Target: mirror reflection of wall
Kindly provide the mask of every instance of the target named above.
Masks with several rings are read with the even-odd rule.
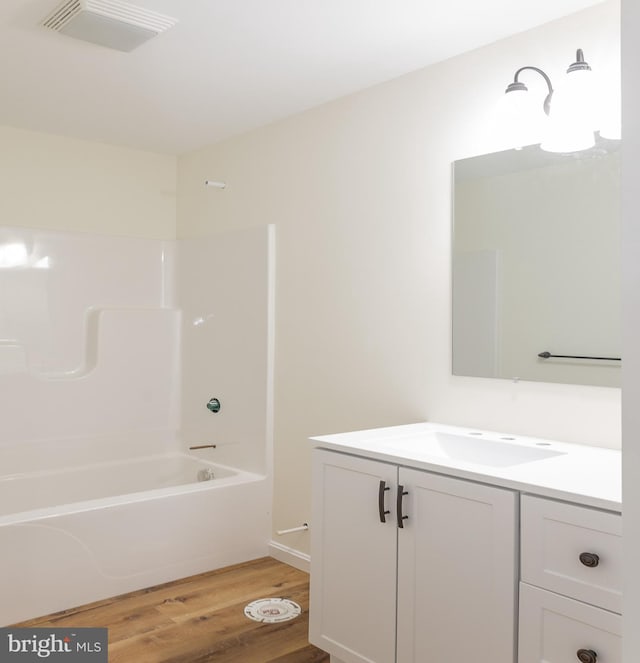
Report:
[[[453,320],[453,374],[607,386],[620,385],[620,361],[538,358],[542,351],[563,355],[620,357],[620,141],[601,140],[594,149],[567,155],[547,153],[534,146],[461,160],[454,163]]]

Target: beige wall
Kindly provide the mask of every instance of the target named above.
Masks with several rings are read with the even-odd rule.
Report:
[[[623,0],[623,80],[624,92],[623,123],[624,133],[622,170],[623,240],[623,350],[624,354],[623,375],[623,504],[624,551],[623,662],[630,663],[636,662],[640,648],[640,569],[638,563],[640,555],[640,407],[640,345],[637,341],[640,337],[640,195],[638,185],[640,170],[638,156],[640,148],[640,4],[635,0]]]
[[[206,236],[215,230],[273,223],[277,228],[275,444],[274,529],[293,527],[309,518],[309,446],[306,439],[311,435],[428,419],[619,447],[620,392],[616,389],[452,377],[450,369],[450,164],[455,159],[505,148],[491,128],[495,104],[518,66],[536,64],[558,79],[580,46],[593,66],[611,66],[618,54],[617,4],[607,3],[569,18],[406,76],[178,159],[178,237]],[[277,540],[306,551],[306,533]],[[205,178],[227,180],[225,191],[204,188]]]
[[[2,184],[0,199],[0,215],[2,225],[162,239],[175,238],[176,210],[176,161],[175,157],[0,126],[0,180]]]

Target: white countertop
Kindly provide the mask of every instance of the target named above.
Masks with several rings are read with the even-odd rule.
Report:
[[[389,462],[403,466],[426,470],[513,489],[523,492],[567,501],[621,513],[621,451],[483,430],[428,423],[392,427],[313,437],[310,441],[317,447]],[[529,454],[544,454],[546,451],[556,455],[532,460],[525,457]],[[482,459],[486,444],[486,459]],[[453,444],[449,449],[447,440]]]

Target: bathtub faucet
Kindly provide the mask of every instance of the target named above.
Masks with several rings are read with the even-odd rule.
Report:
[[[218,446],[214,444],[204,444],[206,445],[202,445],[190,446],[189,449],[192,450],[199,449],[212,448],[214,449]]]

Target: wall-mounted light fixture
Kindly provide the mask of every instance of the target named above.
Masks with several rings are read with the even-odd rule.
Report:
[[[575,61],[567,68],[567,76],[558,90],[554,90],[550,78],[542,69],[531,66],[524,66],[516,71],[513,82],[508,85],[505,91],[507,105],[511,107],[508,112],[513,122],[526,127],[527,133],[544,137],[541,144],[541,149],[552,152],[573,152],[588,149],[595,145],[596,113],[591,67],[585,60],[582,49],[577,49]],[[534,106],[528,102],[528,88],[520,79],[520,75],[527,71],[533,71],[540,75],[546,83],[547,93],[542,104],[542,113],[539,106]],[[519,147],[527,143],[520,143]]]

